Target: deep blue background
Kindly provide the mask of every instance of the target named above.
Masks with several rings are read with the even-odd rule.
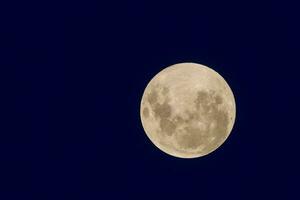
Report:
[[[62,1],[12,2],[0,5],[0,37],[1,91],[0,157],[0,199],[131,199],[136,198],[167,199],[296,199],[299,194],[299,99],[299,58],[300,48],[299,5],[288,1],[201,1],[193,2],[161,1],[157,3],[139,0],[104,3],[100,1]],[[232,134],[222,147],[213,153],[200,159],[184,160],[169,156],[155,148],[144,133],[139,117],[139,105],[144,88],[150,79],[163,68],[179,62],[197,62],[211,67],[224,76],[234,92],[237,106],[237,118]]]

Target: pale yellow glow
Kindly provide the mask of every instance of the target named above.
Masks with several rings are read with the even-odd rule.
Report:
[[[147,135],[154,145],[164,152],[175,157],[186,158],[194,158],[203,156],[212,152],[222,145],[229,135],[233,127],[236,114],[236,108],[233,94],[229,86],[223,78],[215,71],[203,65],[192,63],[179,63],[166,68],[160,72],[150,81],[145,90],[141,101],[140,110],[140,115],[143,127]]]

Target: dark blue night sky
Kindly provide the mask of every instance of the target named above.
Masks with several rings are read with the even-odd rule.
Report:
[[[109,2],[88,1],[30,1],[10,2],[0,6],[0,37],[1,94],[0,153],[0,199],[86,200],[101,199],[197,199],[202,200],[223,199],[240,200],[267,199],[294,200],[299,198],[299,104],[299,81],[300,25],[299,5],[290,1],[158,1],[129,1]],[[139,107],[144,88],[151,78],[162,69],[177,62],[195,62],[209,66],[223,75],[234,92],[237,106],[237,116],[234,128],[228,140],[217,151],[202,158],[185,160],[169,156],[155,147],[144,133],[139,116]]]

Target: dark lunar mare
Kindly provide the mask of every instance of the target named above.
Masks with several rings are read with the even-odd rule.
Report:
[[[163,86],[160,94],[166,99],[161,103],[157,102],[159,93],[155,88],[150,91],[147,98],[151,108],[154,112],[154,116],[159,122],[161,133],[170,136],[174,134],[178,125],[183,124],[188,124],[184,129],[186,134],[182,134],[175,137],[179,145],[183,149],[197,149],[200,145],[204,145],[203,151],[207,152],[212,150],[224,140],[227,134],[227,128],[229,121],[228,113],[224,110],[219,109],[218,106],[223,103],[223,98],[214,91],[212,90],[204,91],[202,90],[197,92],[197,96],[194,102],[195,108],[193,112],[185,111],[189,117],[186,120],[179,116],[175,116],[171,119],[172,112],[172,108],[169,103],[168,92],[169,94],[169,89]],[[204,123],[215,123],[215,127],[205,132],[199,128],[192,125],[195,121],[199,121],[204,119]],[[143,113],[144,117],[149,117],[149,110],[146,108],[144,108]],[[214,135],[216,139],[211,142],[209,142],[210,137]]]
[[[171,119],[172,109],[169,103],[168,92],[169,94],[169,88],[165,87],[162,87],[161,94],[164,98],[165,99],[163,103],[159,103],[158,100],[157,102],[159,93],[158,93],[157,89],[152,89],[148,95],[148,98],[147,98],[151,108],[154,112],[154,114],[155,118],[159,120],[160,129],[163,134],[168,134],[166,135],[170,136],[175,132],[176,128],[176,123]],[[158,87],[157,85],[156,88]]]
[[[218,108],[218,105],[223,103],[223,98],[214,91],[212,90],[204,91],[202,90],[197,92],[197,96],[194,102],[195,104],[195,111],[196,112],[189,114],[193,116],[192,120],[196,120],[198,121],[204,119],[204,123],[208,122],[209,123],[215,123],[215,127],[207,131],[209,132],[204,132],[198,128],[193,128],[189,127],[185,129],[188,133],[189,137],[186,137],[180,144],[183,148],[194,149],[203,144],[204,144],[204,149],[202,150],[206,152],[214,149],[216,145],[220,144],[223,141],[227,134],[227,129],[229,118],[227,112]],[[212,136],[216,137],[211,143],[209,140]]]

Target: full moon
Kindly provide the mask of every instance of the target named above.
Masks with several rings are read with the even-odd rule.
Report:
[[[140,114],[142,125],[146,134],[155,146],[164,152],[170,155],[181,158],[197,158],[208,154],[214,151],[223,144],[228,137],[233,127],[236,115],[236,109],[234,96],[232,91],[227,83],[222,76],[212,69],[203,65],[192,63],[179,63],[166,68],[153,77],[146,87],[143,94],[140,106]]]

